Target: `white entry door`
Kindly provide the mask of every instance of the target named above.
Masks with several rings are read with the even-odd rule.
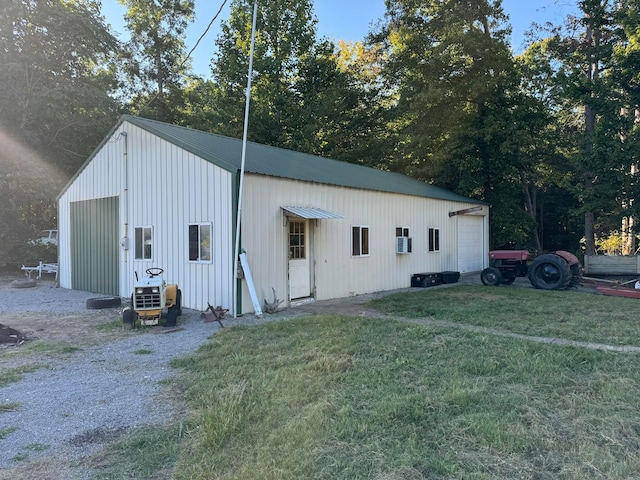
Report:
[[[309,297],[311,293],[310,268],[308,242],[308,220],[294,220],[290,218],[288,223],[289,229],[288,237],[289,263],[289,297],[291,300],[300,298]]]

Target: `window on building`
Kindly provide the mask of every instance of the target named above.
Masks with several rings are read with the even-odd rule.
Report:
[[[289,259],[306,259],[305,244],[305,221],[297,221],[289,220]]]
[[[407,239],[401,242],[404,243],[397,243],[397,253],[412,253],[412,240],[410,237],[410,231],[408,227],[396,227],[396,239],[405,238]]]
[[[429,228],[428,232],[429,252],[439,252],[440,248],[439,229],[437,228]]]
[[[352,256],[369,256],[369,227],[363,226],[352,226]]]
[[[211,239],[212,227],[210,223],[197,223],[195,224],[189,224],[188,230],[189,240],[189,261],[196,262],[211,262]]]
[[[152,227],[136,227],[134,230],[135,252],[135,260],[152,260]]]

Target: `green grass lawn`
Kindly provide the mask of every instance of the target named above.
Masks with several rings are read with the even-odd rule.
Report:
[[[640,389],[639,354],[603,352],[391,320],[318,315],[245,328],[225,328],[197,353],[174,362],[178,372],[173,388],[187,399],[191,414],[186,422],[166,428],[136,432],[113,449],[101,478],[250,479],[506,479],[519,478],[554,479],[635,478],[640,470]],[[374,302],[390,313],[467,323],[538,335],[639,345],[634,301],[566,292],[540,292],[532,289],[455,287],[396,296]]]
[[[565,338],[570,340],[594,342],[616,345],[640,345],[640,300],[627,298],[608,296],[572,291],[546,291],[528,288],[468,286],[457,286],[452,288],[426,290],[396,294],[375,300],[371,304],[381,311],[389,314],[412,318],[430,318],[493,328],[528,335]]]

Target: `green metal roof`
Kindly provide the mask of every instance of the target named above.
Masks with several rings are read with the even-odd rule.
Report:
[[[468,198],[399,173],[384,171],[364,166],[274,147],[248,142],[245,161],[245,172],[332,185],[403,194],[446,200],[479,204],[486,204],[484,202]],[[113,132],[125,121],[137,126],[210,162],[228,171],[235,173],[241,169],[242,144],[241,140],[133,116],[123,115]]]

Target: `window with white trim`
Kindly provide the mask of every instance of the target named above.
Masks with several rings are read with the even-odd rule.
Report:
[[[396,232],[395,236],[396,236],[397,253],[399,248],[398,239],[406,238],[405,243],[406,241],[406,250],[403,251],[403,253],[412,253],[412,240],[409,233],[410,231],[408,227],[396,227]]]
[[[189,258],[189,262],[197,262],[206,263],[211,262],[212,232],[212,227],[211,223],[193,223],[188,225]]]
[[[289,220],[289,259],[305,259],[306,257],[305,247],[306,243],[305,238],[305,227],[306,223],[303,221],[299,221]]]
[[[134,232],[134,242],[135,246],[134,253],[134,258],[137,260],[152,260],[152,255],[153,251],[152,244],[152,227],[148,226],[143,227],[135,227]]]
[[[369,255],[369,226],[352,226],[352,256],[356,257]]]
[[[429,252],[440,252],[440,232],[438,228],[428,228],[428,242]]]

